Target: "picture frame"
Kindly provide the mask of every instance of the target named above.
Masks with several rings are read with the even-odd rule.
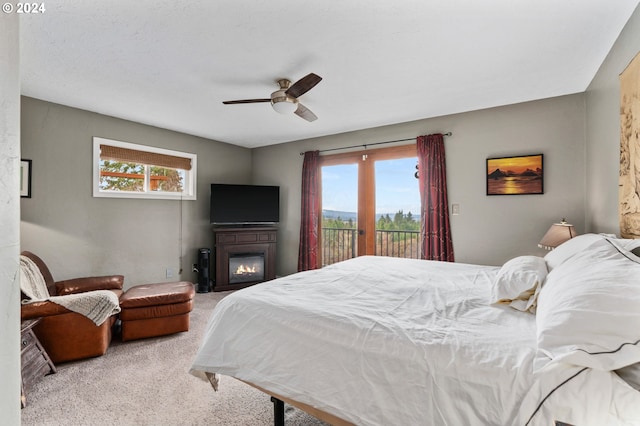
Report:
[[[487,158],[486,163],[486,195],[519,195],[540,194],[544,194],[544,181],[543,154],[534,154],[530,155],[525,155],[506,157]]]
[[[31,192],[32,170],[32,160],[26,159],[21,159],[20,168],[20,194],[21,198],[31,198]]]

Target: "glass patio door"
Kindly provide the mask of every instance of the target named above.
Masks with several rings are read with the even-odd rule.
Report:
[[[322,197],[321,254],[321,265],[324,266],[358,256],[358,250],[358,163],[353,163],[347,164],[327,165],[322,167]]]
[[[419,259],[420,247],[420,208],[419,185],[416,175],[417,156],[397,159],[380,160],[376,161],[374,166],[375,170],[375,255],[411,258]]]
[[[419,249],[418,239],[420,224],[420,204],[417,179],[415,178],[416,152],[415,145],[405,146],[325,156],[321,158],[322,211],[320,239],[319,246],[321,266],[333,263],[361,255],[382,255],[400,257],[416,257]]]

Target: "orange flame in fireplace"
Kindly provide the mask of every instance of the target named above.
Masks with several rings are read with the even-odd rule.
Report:
[[[256,273],[256,268],[255,266],[251,267],[243,265],[239,265],[235,273],[237,275],[239,275],[251,273]]]

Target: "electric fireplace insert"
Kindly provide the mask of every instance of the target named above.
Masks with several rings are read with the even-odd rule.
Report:
[[[264,281],[264,253],[248,253],[246,254],[234,254],[229,256],[229,284],[242,283],[247,282],[260,281]]]

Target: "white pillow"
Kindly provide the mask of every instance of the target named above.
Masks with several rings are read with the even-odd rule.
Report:
[[[491,290],[491,304],[506,304],[517,310],[535,313],[538,294],[544,280],[547,274],[547,267],[544,259],[536,256],[520,256],[507,261],[502,267],[498,273],[493,283]]]
[[[608,371],[616,370],[640,361],[640,258],[616,245],[614,241],[603,237],[600,241],[593,243],[585,250],[574,254],[550,271],[539,294],[536,320],[538,348],[535,369],[539,370],[550,362],[561,362]]]
[[[615,239],[609,239],[613,242],[619,246],[629,251],[631,251],[640,247],[640,239],[627,239],[617,238]]]
[[[563,263],[572,256],[583,251],[596,242],[601,241],[606,238],[604,236],[597,234],[582,234],[568,240],[557,247],[544,256],[544,258],[547,263],[548,270],[550,271],[559,265]]]

